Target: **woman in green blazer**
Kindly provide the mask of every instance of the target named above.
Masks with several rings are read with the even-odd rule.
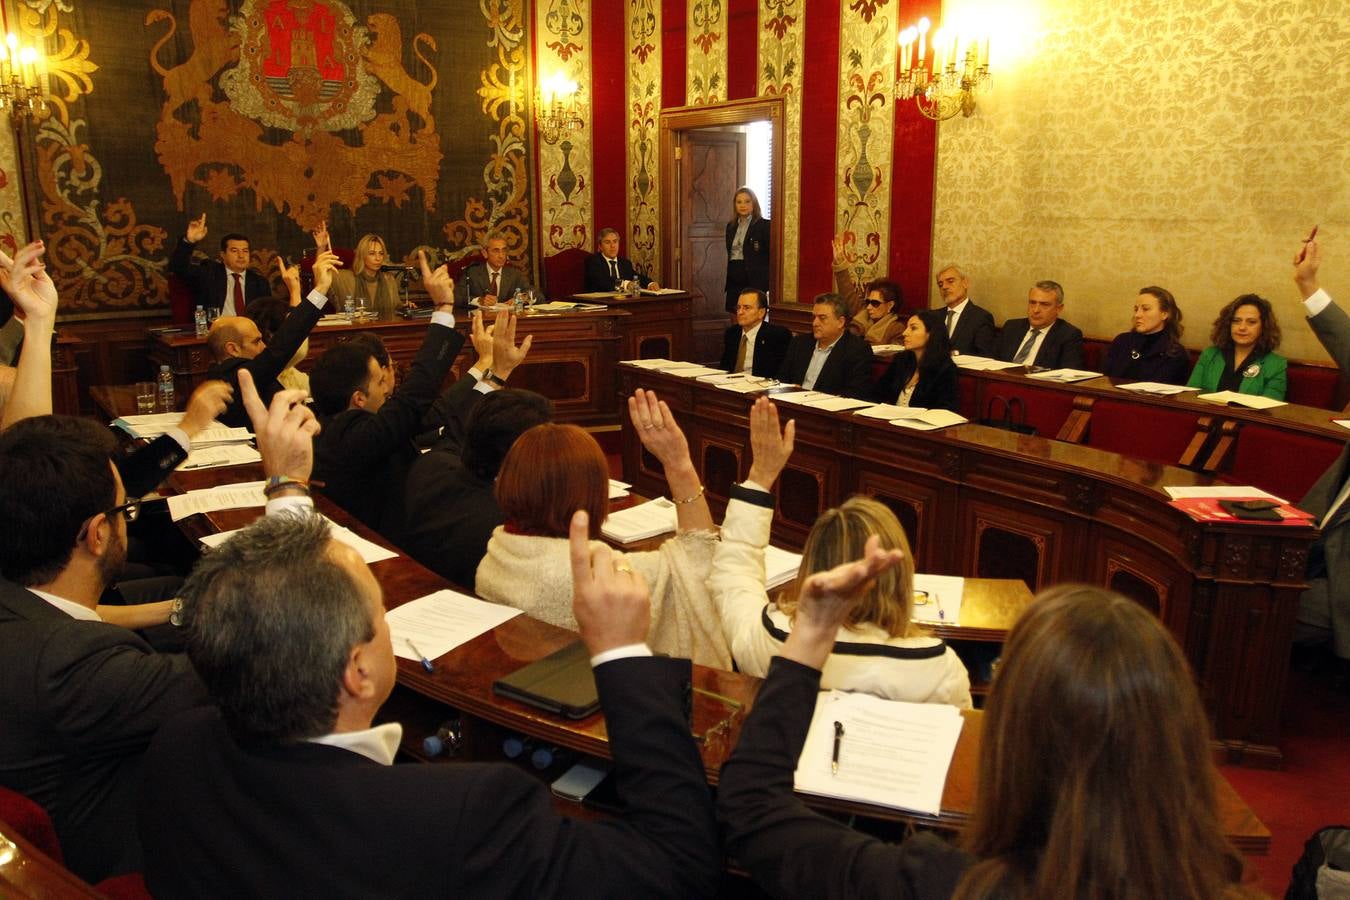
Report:
[[[1287,392],[1287,360],[1274,352],[1280,343],[1281,333],[1272,306],[1266,299],[1254,294],[1247,294],[1238,297],[1224,307],[1214,322],[1211,337],[1212,344],[1202,352],[1187,384],[1208,393],[1226,390],[1284,400]]]

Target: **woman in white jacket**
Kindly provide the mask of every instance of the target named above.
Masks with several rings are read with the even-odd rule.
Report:
[[[821,688],[866,692],[889,699],[971,706],[968,672],[951,648],[913,622],[913,559],[902,527],[889,509],[874,499],[858,496],[819,516],[806,542],[796,585],[812,574],[860,557],[871,534],[880,536],[882,549],[901,549],[905,562],[883,574],[855,600],[821,676]],[[780,433],[777,409],[765,398],[760,398],[750,410],[753,461],[747,481],[733,487],[722,529],[722,539],[715,552],[709,584],[733,658],[741,672],[763,677],[791,631],[796,605],[795,587],[772,603],[765,588],[764,549],[768,545],[774,504],[771,488],[792,452],[794,422]]]

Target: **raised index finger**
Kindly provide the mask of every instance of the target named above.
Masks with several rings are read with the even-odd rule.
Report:
[[[581,589],[593,580],[590,562],[589,533],[589,514],[583,510],[577,510],[571,519],[569,527],[569,550],[574,588]]]
[[[255,433],[260,432],[266,423],[267,413],[254,384],[251,373],[245,368],[240,368],[238,372],[238,378],[241,399],[246,412],[254,426]]]

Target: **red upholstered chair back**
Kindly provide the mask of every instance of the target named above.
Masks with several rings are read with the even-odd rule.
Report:
[[[1343,384],[1347,381],[1336,368],[1329,366],[1301,365],[1291,367],[1288,374],[1288,391],[1286,399],[1291,403],[1322,408],[1339,410],[1344,406],[1344,402],[1337,402],[1344,394]]]
[[[176,325],[193,325],[194,299],[191,291],[182,278],[173,273],[168,273],[166,278],[167,282],[172,323]]]
[[[1176,466],[1197,432],[1197,413],[1158,407],[1141,408],[1138,404],[1126,403],[1099,397],[1093,406],[1086,444],[1103,450]]]
[[[546,256],[543,261],[545,295],[551,299],[561,299],[582,292],[585,284],[585,263],[590,254],[578,248],[570,248],[550,256]]]
[[[43,807],[24,795],[0,786],[0,822],[17,833],[42,852],[60,864],[64,862],[59,841],[48,813]]]
[[[1231,456],[1231,463],[1223,473],[1228,479],[1237,483],[1254,485],[1296,504],[1339,456],[1342,445],[1330,440],[1248,422],[1243,424]]]
[[[984,418],[991,400],[997,396],[1009,400],[1016,398],[1021,400],[1025,414],[1026,424],[1034,426],[1038,436],[1055,438],[1072,410],[1074,397],[1071,392],[1044,388],[1029,380],[1025,383],[989,382],[985,384],[984,397],[984,406],[978,409],[966,405],[965,382],[975,382],[975,378],[963,378],[963,415],[972,420]],[[992,413],[996,416],[1003,416],[1003,405],[994,401]]]
[[[474,265],[485,261],[485,257],[480,253],[470,253],[458,259],[450,261],[446,264],[449,276],[457,282],[467,269]]]
[[[299,260],[300,275],[302,295],[307,295],[314,286],[313,268],[314,258],[314,252],[312,248]],[[353,249],[337,247],[332,250],[341,260],[343,269],[348,271],[352,269],[355,258]],[[333,309],[331,299],[326,309]]]
[[[109,877],[98,883],[97,888],[101,893],[112,900],[153,900],[151,893],[147,889],[143,875],[138,872]]]

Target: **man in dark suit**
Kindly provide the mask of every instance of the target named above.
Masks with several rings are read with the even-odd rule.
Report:
[[[659,290],[660,286],[642,273],[636,271],[630,259],[619,255],[620,238],[618,231],[612,228],[603,228],[599,234],[599,252],[587,257],[585,264],[585,292],[601,292],[616,291],[621,281],[637,280],[641,288]]]
[[[234,399],[220,418],[223,424],[233,427],[247,427],[249,423],[238,387],[238,372],[247,368],[264,404],[268,404],[282,387],[277,378],[321,317],[335,268],[342,264],[332,251],[318,252],[313,266],[314,286],[305,300],[292,308],[269,342],[264,342],[256,322],[243,316],[224,316],[213,323],[206,343],[215,361],[208,369],[206,377],[227,381],[234,389]]]
[[[505,522],[495,496],[495,482],[502,460],[520,434],[534,426],[552,421],[552,404],[538,393],[522,390],[501,390],[482,397],[469,413],[460,438],[453,429],[447,429],[447,436],[413,462],[406,482],[405,521],[402,546],[415,559],[457,585],[473,589],[476,571],[495,527]]]
[[[646,585],[603,546],[588,547],[586,515],[579,512],[571,524],[574,612],[594,670],[625,810],[611,821],[591,822],[561,816],[545,784],[510,764],[392,765],[403,731],[399,723],[370,724],[394,686],[397,669],[380,586],[356,552],[332,539],[323,521],[313,516],[264,518],[203,559],[184,589],[190,654],[218,707],[181,717],[157,738],[146,764],[157,776],[146,781],[140,822],[147,855],[146,884],[156,897],[288,895],[414,897],[450,892],[468,897],[707,896],[716,891],[722,864],[708,786],[683,708],[692,675],[689,660],[653,657],[645,644],[650,615]]]
[[[725,329],[723,353],[718,367],[730,372],[748,372],[759,377],[776,377],[781,367],[792,337],[788,329],[765,321],[768,310],[768,294],[758,289],[747,289],[739,296],[736,311],[737,324]]]
[[[193,247],[207,235],[206,216],[204,212],[200,217],[189,222],[185,236],[175,248],[168,262],[168,270],[185,281],[192,293],[197,305],[220,309],[223,316],[241,316],[247,303],[253,299],[272,295],[271,287],[266,278],[250,269],[250,246],[247,236],[235,233],[227,234],[221,239],[219,261],[193,262]]]
[[[994,358],[1027,366],[1047,369],[1070,368],[1081,369],[1083,365],[1082,331],[1060,317],[1063,309],[1063,289],[1057,282],[1047,280],[1038,282],[1029,290],[1027,318],[1007,320],[995,344]]]
[[[195,393],[180,429],[135,452],[126,465],[127,485],[108,457],[114,446],[108,430],[87,419],[46,415],[23,419],[0,437],[0,629],[0,783],[37,801],[51,815],[69,868],[88,882],[139,868],[140,854],[134,824],[136,790],[142,754],[155,731],[171,715],[206,701],[204,689],[184,656],[156,653],[138,634],[103,619],[99,596],[116,579],[126,557],[127,523],[137,517],[141,504],[127,500],[156,486],[186,455],[189,437],[223,408],[224,387],[216,383]]]
[[[873,355],[870,346],[860,337],[847,331],[847,307],[838,294],[826,293],[816,296],[813,305],[812,334],[793,336],[778,375],[778,380],[805,388],[848,397],[865,398],[869,390],[870,371]]]
[[[956,266],[949,266],[937,273],[936,283],[945,305],[944,320],[953,352],[988,357],[993,353],[996,337],[996,328],[992,314],[969,299],[969,278]]]
[[[484,241],[485,262],[473,265],[464,272],[455,291],[455,303],[463,309],[473,302],[481,306],[493,306],[500,300],[507,302],[511,300],[516,290],[529,291],[533,289],[528,277],[523,271],[507,264],[507,242],[504,236],[496,232],[489,232]]]

